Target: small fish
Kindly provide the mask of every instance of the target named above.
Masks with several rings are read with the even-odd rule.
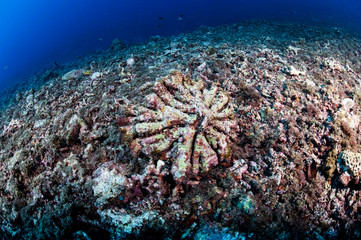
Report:
[[[183,20],[184,16],[184,14],[180,14],[178,18],[178,22],[179,21]]]
[[[4,70],[7,70],[8,68],[8,66],[4,66]]]
[[[160,16],[159,18],[158,16],[158,20],[163,20],[164,18]]]
[[[103,41],[103,38],[100,38],[97,40],[102,41]]]

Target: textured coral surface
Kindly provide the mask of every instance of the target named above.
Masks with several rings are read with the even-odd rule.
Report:
[[[132,124],[121,127],[124,137],[128,141],[133,152],[138,156],[140,152],[149,156],[158,156],[164,160],[172,162],[172,175],[178,181],[189,175],[198,176],[200,172],[207,173],[212,166],[216,166],[220,162],[230,162],[232,152],[231,147],[237,137],[237,123],[234,117],[234,112],[232,100],[225,92],[213,84],[207,89],[203,80],[195,81],[176,71],[158,81],[153,88],[154,93],[146,96],[147,107],[125,105],[125,113],[129,115],[119,119],[120,124]]]
[[[31,78],[27,83],[0,95],[0,239],[327,239],[361,239],[361,194],[360,171],[361,135],[361,43],[360,38],[339,28],[313,27],[296,24],[257,22],[245,22],[213,28],[202,27],[194,32],[165,38],[153,37],[146,43],[127,46],[117,39],[109,49],[48,70]]]
[[[357,179],[361,177],[361,154],[359,153],[357,153],[346,150],[346,151],[341,152],[339,158],[339,163],[340,171],[343,172],[347,172],[352,177]]]

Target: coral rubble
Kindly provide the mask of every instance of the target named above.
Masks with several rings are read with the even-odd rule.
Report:
[[[360,178],[361,128],[361,91],[360,38],[339,28],[306,26],[299,24],[256,22],[245,22],[240,24],[220,26],[215,28],[202,27],[194,32],[165,38],[157,36],[144,43],[127,46],[117,39],[109,49],[48,70],[31,78],[29,82],[1,95],[0,113],[0,239],[160,239],[359,239],[361,235],[361,187]]]

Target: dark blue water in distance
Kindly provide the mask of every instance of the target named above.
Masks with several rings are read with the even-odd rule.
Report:
[[[279,0],[63,0],[59,1],[39,0],[1,0],[0,5],[0,92],[6,88],[14,86],[15,82],[20,82],[24,81],[36,72],[40,73],[54,64],[54,62],[63,63],[77,57],[109,47],[113,39],[118,38],[128,44],[145,41],[152,35],[168,36],[179,33],[192,31],[202,25],[213,26],[250,20],[262,19],[266,20],[299,21],[312,24],[325,24],[349,28],[352,31],[361,32],[361,2],[356,0],[321,0],[317,1],[305,0],[301,1]]]

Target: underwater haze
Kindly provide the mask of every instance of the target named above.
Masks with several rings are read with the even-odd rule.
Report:
[[[76,57],[107,48],[116,37],[127,44],[145,41],[152,35],[168,36],[179,33],[192,31],[202,25],[213,26],[250,20],[267,19],[272,20],[295,21],[342,26],[361,32],[361,3],[355,0],[339,1],[335,0],[309,1],[268,0],[224,0],[220,1],[200,0],[178,0],[174,1],[164,0],[117,0],[82,0],[74,1],[70,0],[54,1],[37,0],[33,1],[25,0],[13,1],[5,0],[0,2],[0,90],[13,86],[15,82],[21,82],[29,79],[32,75],[41,73],[46,69],[58,64],[70,61]]]

